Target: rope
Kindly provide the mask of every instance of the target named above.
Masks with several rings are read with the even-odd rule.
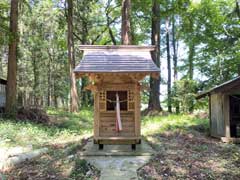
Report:
[[[111,103],[115,103],[117,102],[109,99],[106,100]],[[120,103],[127,102],[127,100],[122,100],[120,101],[118,102]]]

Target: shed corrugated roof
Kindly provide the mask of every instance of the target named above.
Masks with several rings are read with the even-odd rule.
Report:
[[[204,97],[208,95],[213,92],[219,92],[224,91],[222,90],[229,91],[234,90],[235,87],[240,85],[240,76],[237,77],[231,80],[225,82],[215,87],[210,89],[210,90],[200,93],[196,98],[199,99]]]
[[[109,72],[113,73],[124,72],[160,72],[159,68],[156,66],[152,60],[150,51],[154,50],[154,46],[83,46],[84,53],[83,58],[79,64],[74,71],[76,73],[100,73]]]

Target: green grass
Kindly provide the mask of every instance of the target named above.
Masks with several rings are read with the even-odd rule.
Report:
[[[240,179],[239,168],[239,146],[224,144],[205,135],[209,132],[209,123],[208,119],[199,118],[195,115],[186,115],[182,114],[178,115],[173,115],[164,116],[147,116],[142,118],[142,133],[144,137],[159,154],[145,167],[146,169],[155,169],[156,174],[152,174],[143,168],[139,173],[144,175],[148,174],[148,179],[158,179],[165,178],[164,174],[177,179],[185,179],[192,176],[197,171],[197,178],[209,179],[213,178],[218,179],[223,176],[229,179],[239,177]],[[19,173],[26,174],[31,174],[31,177],[37,179],[39,175],[33,175],[30,173],[39,172],[46,178],[52,173],[57,177],[64,177],[72,179],[98,177],[98,171],[89,166],[86,162],[78,158],[77,153],[81,148],[84,143],[83,138],[92,136],[93,117],[93,113],[92,109],[84,109],[77,113],[70,113],[60,109],[48,109],[47,113],[51,116],[51,124],[46,125],[25,121],[18,121],[7,119],[0,119],[0,147],[8,147],[21,146],[25,147],[30,146],[34,148],[49,147],[49,152],[44,156],[38,159],[30,161],[15,169],[8,174],[9,177],[18,177]],[[87,176],[86,171],[93,175]],[[69,158],[70,154],[74,157]]]
[[[91,108],[84,109],[77,113],[69,113],[64,110],[60,109],[57,110],[52,108],[47,110],[47,112],[51,118],[51,125],[36,124],[36,123],[25,121],[16,121],[8,119],[0,119],[0,146],[5,146],[9,147],[14,146],[32,146],[35,148],[37,148],[48,145],[67,143],[78,141],[85,136],[89,136],[92,134],[93,116],[93,112]],[[194,116],[188,115],[170,115],[168,116],[147,116],[142,119],[142,132],[144,136],[163,132],[167,130],[190,130],[196,128],[200,128],[203,132],[208,130],[208,119],[200,119]]]
[[[147,116],[143,118],[142,127],[142,134],[146,136],[158,133],[162,133],[165,131],[175,131],[179,130],[184,131],[188,131],[195,130],[203,132],[207,132],[209,128],[209,120],[207,119],[201,119],[193,115],[187,115],[181,114],[177,115],[171,114],[173,115],[163,116]]]
[[[36,159],[34,159],[24,163],[20,166],[15,168],[11,171],[5,173],[6,177],[17,179],[20,177],[30,177],[33,179],[39,179],[39,177],[47,179],[52,176],[56,179],[92,179],[98,176],[98,171],[78,158],[77,152],[80,150],[86,141],[84,139],[89,137],[92,135],[93,117],[93,113],[92,109],[83,109],[77,113],[70,113],[60,109],[48,109],[47,112],[50,117],[50,124],[39,124],[27,121],[20,121],[8,119],[0,119],[0,147],[5,147],[9,148],[17,146],[27,147],[31,146],[34,149],[44,147],[48,147],[49,149],[48,153]]]
[[[42,146],[51,145],[61,143],[59,144],[65,143],[69,143],[80,140],[85,136],[89,136],[92,132],[93,117],[91,109],[84,109],[77,113],[71,113],[61,110],[48,109],[48,113],[51,117],[52,124],[50,125],[37,124],[32,122],[25,121],[21,121],[6,119],[0,119],[0,145],[1,147],[5,146],[9,147],[14,146],[33,146],[34,148],[38,148]]]

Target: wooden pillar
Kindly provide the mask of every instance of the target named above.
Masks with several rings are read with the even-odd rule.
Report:
[[[209,123],[210,135],[212,135],[212,123],[211,110],[211,95],[212,94],[208,95],[209,99],[209,103],[208,107],[209,111]]]
[[[99,137],[99,93],[100,92],[96,91],[94,93],[94,138],[97,137]]]
[[[230,128],[230,108],[229,95],[224,95],[223,100],[223,110],[224,114],[225,130],[225,137],[231,138],[229,137],[231,137]]]
[[[140,137],[141,131],[141,121],[140,110],[141,106],[140,101],[140,86],[139,88],[138,83],[136,83],[135,86],[135,135],[136,137]]]

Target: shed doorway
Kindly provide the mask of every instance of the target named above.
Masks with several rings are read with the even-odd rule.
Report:
[[[231,137],[240,137],[240,95],[231,95],[230,98],[230,131]]]

